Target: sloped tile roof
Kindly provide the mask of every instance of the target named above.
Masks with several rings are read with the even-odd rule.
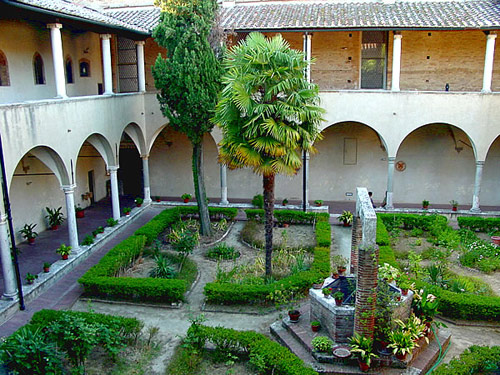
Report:
[[[53,11],[65,15],[77,17],[90,21],[94,21],[113,26],[141,32],[147,32],[148,30],[139,25],[127,23],[120,19],[108,14],[101,10],[80,4],[77,4],[68,0],[9,0],[5,3],[28,5],[36,10],[36,8]]]
[[[160,13],[160,9],[155,7],[146,7],[142,8],[129,8],[107,9],[106,13],[111,16],[129,24],[132,25],[144,28],[150,31],[158,24],[159,20]]]
[[[371,2],[311,2],[244,4],[223,8],[222,13],[222,25],[225,29],[244,30],[312,29],[383,28],[430,28],[434,29],[447,28],[457,29],[472,28],[477,29],[500,28],[500,0],[458,0],[456,1],[398,1],[393,3]]]

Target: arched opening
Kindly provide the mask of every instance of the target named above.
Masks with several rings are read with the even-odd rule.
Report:
[[[40,54],[38,52],[34,54],[33,61],[33,68],[34,74],[35,84],[40,85],[41,85],[45,84],[45,80],[44,65],[43,60]]]
[[[79,64],[79,73],[80,77],[90,77],[91,75],[90,65],[90,61],[86,59],[80,59]]]
[[[73,74],[73,68],[72,61],[71,57],[68,56],[66,59],[65,64],[66,79],[66,83],[70,84],[74,83]]]
[[[128,134],[124,131],[120,143],[119,162],[120,168],[118,172],[119,187],[120,195],[124,195],[132,197],[142,196],[144,184],[143,177],[143,170],[142,161],[138,150],[134,142]]]
[[[184,134],[174,131],[170,126],[166,126],[159,134],[151,147],[149,160],[151,195],[156,196],[175,198],[179,198],[183,193],[188,193],[194,195],[194,188],[192,174],[192,147],[190,141]],[[217,201],[220,196],[220,190],[219,167],[217,163],[217,147],[211,135],[207,134],[204,137],[203,149],[204,149],[203,157],[206,191],[212,202]],[[230,179],[228,175],[228,184]]]
[[[440,204],[449,207],[451,199],[457,201],[462,205],[471,203],[474,184],[475,167],[474,146],[465,132],[455,126],[441,123],[435,123],[422,126],[409,134],[399,146],[396,159],[396,169],[394,173],[394,198],[396,202],[405,203],[420,204],[424,200],[429,200],[431,205]]]
[[[10,86],[10,81],[7,58],[4,53],[0,49],[0,86]]]
[[[380,137],[378,133],[365,124],[354,122],[342,122],[333,125],[323,130],[322,134],[324,138],[316,144],[317,154],[311,156],[309,174],[310,200],[351,201],[355,200],[356,187],[363,186],[374,192],[374,201],[382,201],[386,192],[387,170],[387,154],[384,140]]]
[[[489,149],[485,161],[481,186],[480,200],[482,209],[484,210],[486,206],[500,206],[500,189],[498,188],[500,181],[500,172],[499,168],[500,162],[500,136],[494,140]]]

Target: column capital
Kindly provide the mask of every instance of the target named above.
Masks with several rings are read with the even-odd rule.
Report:
[[[61,185],[61,189],[63,190],[65,194],[69,194],[74,193],[74,191],[77,185],[76,184],[73,184],[69,185]]]
[[[485,161],[476,161],[476,166],[483,166],[485,163]]]
[[[388,157],[388,159],[387,159],[390,164],[391,162],[394,163],[396,159],[396,157]]]
[[[495,33],[491,33],[491,31],[488,35],[487,33],[487,39],[495,39],[497,38],[497,34]]]
[[[108,166],[108,168],[107,168],[109,172],[116,172],[119,168],[119,166]]]
[[[137,45],[141,45],[143,46],[145,45],[145,41],[143,40],[139,40],[141,41],[135,41],[136,46]]]
[[[104,40],[108,40],[111,39],[112,35],[111,37],[111,34],[100,34],[100,38]]]
[[[52,29],[61,29],[63,27],[61,23],[49,23],[51,24],[47,24],[47,28]]]
[[[394,32],[394,39],[402,39],[403,36],[402,35],[400,32]]]
[[[143,159],[148,159],[150,155],[148,154],[142,154],[139,156]]]

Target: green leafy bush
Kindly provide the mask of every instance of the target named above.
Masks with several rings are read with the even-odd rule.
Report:
[[[390,246],[390,237],[383,220],[381,220],[380,215],[376,215],[378,216],[376,231],[376,243],[381,246]]]
[[[255,195],[252,199],[252,205],[258,208],[262,209],[264,205],[264,199],[263,195],[259,194],[257,195]]]
[[[498,231],[500,230],[500,218],[493,218],[471,217],[458,217],[457,220],[458,224],[461,229],[469,229],[473,231],[487,232]]]
[[[94,243],[94,239],[92,235],[86,235],[84,239],[81,244],[84,246],[89,246],[93,244]]]
[[[156,263],[156,267],[150,271],[150,277],[156,278],[171,279],[176,276],[176,272],[171,260],[163,255],[159,254],[154,257]]]
[[[212,220],[218,220],[225,219],[228,221],[234,220],[238,212],[237,208],[225,207],[210,207],[208,208],[211,221]],[[193,218],[199,215],[198,206],[184,206],[175,208],[184,219],[184,217]]]
[[[316,238],[316,242],[318,247],[330,247],[331,245],[331,227],[329,222],[327,221],[318,221],[316,224],[315,232]]]
[[[433,371],[433,375],[447,375],[451,374],[458,375],[465,375],[483,373],[491,373],[500,369],[500,346],[487,347],[477,346],[475,345],[468,348],[457,358],[452,359],[448,364],[443,364]]]
[[[236,259],[240,254],[236,251],[234,247],[230,246],[229,246],[225,243],[221,243],[210,249],[207,253],[207,257],[211,259],[217,260],[220,259],[225,260],[229,260]]]

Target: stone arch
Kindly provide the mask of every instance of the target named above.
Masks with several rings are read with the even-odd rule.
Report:
[[[52,171],[58,180],[61,185],[68,185],[72,183],[72,178],[69,174],[64,162],[58,153],[51,148],[44,145],[40,145],[33,148],[24,154],[22,158],[16,164],[16,166],[22,161],[24,157],[30,154],[38,159],[48,168]],[[13,171],[9,179],[11,184],[15,173],[15,171]]]
[[[87,137],[85,141],[91,144],[99,153],[105,162],[105,163],[108,168],[111,166],[115,166],[117,162],[116,153],[114,152],[110,143],[103,135],[98,133],[94,133]],[[80,150],[83,145],[83,142],[81,147],[80,145]]]
[[[149,150],[146,149],[146,144],[144,134],[140,126],[133,122],[131,123],[130,123],[124,128],[123,132],[127,134],[134,143],[140,155],[142,155],[147,154]]]
[[[155,130],[147,146],[147,150],[146,148],[147,153],[150,153],[155,143],[157,138],[161,133],[168,125],[168,123],[166,123]]]
[[[498,135],[489,145],[487,154],[486,155],[484,163],[480,197],[482,207],[483,206],[496,206],[500,205],[500,190],[498,186],[500,182],[500,172],[498,168],[500,164],[500,135]]]
[[[404,203],[420,204],[424,199],[436,204],[441,204],[448,208],[450,200],[455,200],[462,204],[470,202],[473,193],[475,169],[475,151],[474,146],[467,133],[458,127],[445,123],[431,123],[418,127],[408,133],[398,147],[395,161],[396,167],[394,174],[394,198],[397,202]]]

